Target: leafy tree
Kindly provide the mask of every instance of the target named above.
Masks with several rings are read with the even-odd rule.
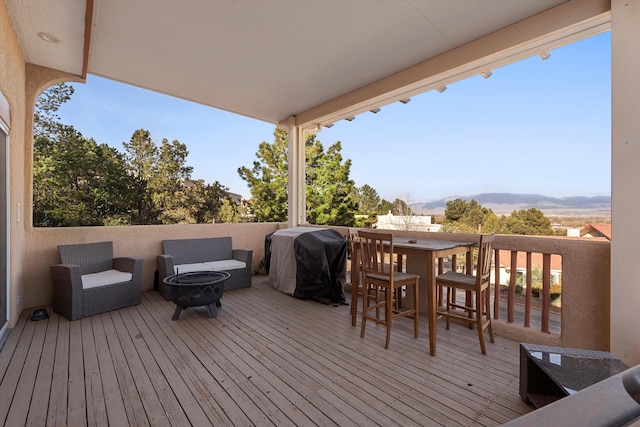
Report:
[[[501,219],[492,212],[486,216],[482,228],[482,232],[491,233],[500,233],[501,225]]]
[[[69,100],[74,92],[74,88],[64,83],[60,83],[51,86],[42,92],[36,101],[34,109],[34,139],[40,137],[47,137],[55,140],[58,135],[63,131],[64,126],[59,121],[59,117],[57,113],[61,105]]]
[[[61,124],[56,113],[64,102],[68,101],[73,93],[73,87],[61,82],[44,90],[35,103],[34,113],[33,204],[33,226],[65,226],[102,225],[128,223],[130,219],[129,205],[131,193],[131,181],[125,169],[122,155],[105,144],[98,144],[95,140],[84,137],[71,126]]]
[[[535,208],[531,208],[527,210],[514,211],[509,217],[504,217],[501,225],[500,232],[504,234],[535,235],[556,235],[555,231],[552,229],[550,220],[543,214],[543,212]]]
[[[187,146],[175,140],[170,143],[167,139],[163,139],[159,148],[152,139],[149,132],[141,128],[134,132],[129,143],[124,143],[128,168],[135,181],[136,191],[136,224],[210,223],[214,221],[224,200],[229,198],[228,189],[217,181],[211,185],[201,180],[194,181],[190,179],[193,168],[185,164],[188,154]]]
[[[224,198],[218,211],[216,222],[227,223],[241,223],[254,222],[254,217],[246,201],[242,200],[235,201],[229,198]]]
[[[388,201],[384,198],[380,203],[377,210],[379,214],[384,215],[385,215],[389,212],[390,212],[395,215],[399,214],[398,213],[396,204]]]
[[[393,209],[394,215],[409,216],[414,215],[414,212],[404,200],[398,198],[397,197],[393,203],[394,209],[394,211]]]
[[[442,232],[453,233],[462,233],[471,234],[478,233],[478,229],[463,222],[459,221],[445,221],[442,225],[441,230]]]
[[[236,204],[231,201],[226,187],[216,181],[212,186],[201,181],[190,181],[192,167],[186,165],[187,147],[176,140],[170,142],[164,138],[159,148],[152,140],[149,132],[143,129],[136,130],[128,143],[124,143],[124,155],[105,144],[97,144],[95,140],[85,138],[71,126],[61,124],[56,113],[62,104],[70,99],[74,89],[64,83],[52,86],[43,92],[36,103],[34,114],[34,226],[117,225],[126,224],[195,223],[213,222],[219,214],[220,208],[225,201],[231,210],[238,212]]]
[[[358,214],[355,217],[354,223],[353,225],[360,228],[371,228],[376,223],[381,199],[375,189],[366,184],[361,187],[354,187],[352,198],[357,207]]]
[[[322,144],[316,140],[316,135],[307,135],[305,141],[307,220],[314,224],[339,225],[353,225],[356,208],[353,198],[354,184],[349,178],[351,160],[343,161],[340,142],[329,147],[326,153]],[[253,161],[253,168],[241,167],[237,170],[241,178],[247,182],[252,195],[251,204],[256,221],[286,221],[288,210],[287,188],[288,180],[288,133],[280,128],[274,130],[274,143],[262,142],[256,155],[259,160]]]
[[[476,200],[471,200],[468,204],[465,212],[462,219],[464,223],[468,225],[477,229],[483,225],[485,221],[486,216],[489,214],[490,210],[482,207]]]
[[[232,223],[241,222],[237,216],[237,212],[229,199],[225,199],[222,203],[219,210],[218,214],[218,218],[219,222],[228,223]]]
[[[463,216],[466,211],[468,205],[467,202],[460,198],[447,202],[444,215],[445,215],[445,221],[459,221]]]
[[[354,227],[363,228],[373,228],[374,224],[376,224],[377,220],[377,215],[373,214],[369,215],[356,215],[354,219],[354,223],[353,225]]]
[[[193,208],[193,215],[197,223],[228,222],[240,222],[237,206],[230,198],[228,188],[216,181],[212,184],[205,184],[203,180],[198,180],[194,186],[186,189],[192,199],[187,202]],[[231,208],[231,212],[233,212],[233,216],[221,216],[221,210],[223,206],[227,206]]]
[[[483,207],[473,198],[469,203],[462,199],[458,198],[446,203],[445,216],[443,227],[443,231],[448,232],[473,233],[484,232],[495,232],[499,229],[498,219],[492,210]]]
[[[233,208],[233,203],[229,200],[226,188],[222,186],[216,181],[213,185],[205,184],[204,180],[199,180],[195,181],[187,180],[174,192],[171,202],[164,206],[163,210],[159,210],[158,223],[165,224],[185,224],[208,223],[215,222],[221,207],[226,203]],[[152,198],[157,198],[158,194],[152,194]],[[222,222],[237,222],[231,220]]]
[[[316,140],[316,134],[308,136],[306,143],[306,177],[307,219],[311,224],[336,225],[345,225],[352,226],[354,222],[354,215],[357,209],[352,196],[355,185],[353,181],[349,179],[351,160],[343,161],[340,141],[329,147],[325,153],[322,144]]]
[[[367,184],[366,184],[361,187],[355,189],[354,196],[354,200],[357,204],[358,208],[358,213],[363,214],[372,214],[378,211],[381,200],[376,190]]]
[[[256,156],[258,160],[254,161],[252,169],[241,167],[237,170],[241,178],[246,181],[251,192],[251,207],[258,222],[270,221],[275,222],[286,222],[288,210],[287,198],[288,172],[287,154],[288,142],[287,132],[277,126],[274,132],[274,142],[270,144],[263,141],[259,146]]]
[[[483,207],[474,200],[467,203],[461,199],[456,199],[447,203],[442,231],[447,232],[476,233],[480,232],[508,234],[535,235],[557,235],[563,232],[556,232],[552,229],[550,220],[540,210],[533,208],[526,210],[515,211],[509,216],[503,216],[499,218],[489,209]]]
[[[543,279],[544,277],[542,268],[534,266],[531,271],[531,277],[532,289],[541,290],[543,286]],[[520,293],[522,293],[526,287],[526,275],[518,273],[516,276],[516,290]],[[550,278],[550,285],[553,286],[557,284],[557,277],[551,273]]]
[[[37,136],[34,142],[34,160],[33,165],[34,187],[33,214],[34,226],[74,226],[120,224],[129,222],[129,207],[132,193],[131,188],[132,181],[127,173],[122,155],[105,144],[97,144],[95,140],[85,138],[71,126],[60,126],[55,140],[48,138],[54,134]]]
[[[158,217],[159,213],[154,207],[150,183],[157,171],[157,165],[159,156],[157,147],[151,139],[150,133],[142,128],[134,132],[129,142],[124,142],[125,155],[128,171],[133,178],[134,182],[135,204],[134,224],[158,224]]]
[[[185,166],[188,151],[185,145],[176,140],[170,143],[164,138],[158,152],[157,162],[154,173],[149,180],[149,187],[151,191],[153,205],[155,210],[159,213],[161,223],[180,223],[184,222],[191,223],[196,222],[194,216],[189,219],[190,215],[176,215],[177,212],[191,211],[196,207],[189,204],[188,193],[193,186],[185,186],[186,181],[190,178],[193,167]],[[198,204],[198,200],[194,199],[194,203]]]

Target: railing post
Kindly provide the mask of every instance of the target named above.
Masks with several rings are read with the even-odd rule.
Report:
[[[495,248],[494,253],[494,281],[495,279],[494,287],[495,291],[494,292],[494,319],[499,319],[500,294],[500,255],[499,257],[500,250]]]
[[[515,296],[516,292],[517,264],[517,255],[518,251],[513,251],[512,249],[511,253],[510,276],[509,288],[508,292],[507,305],[507,321],[512,324],[515,320]]]
[[[551,270],[551,254],[543,254],[543,277],[542,302],[541,317],[542,315],[541,324],[542,322],[541,328],[542,332],[549,333],[550,309],[550,284],[551,282],[550,278]]]
[[[444,290],[443,286],[439,285],[437,289],[438,302],[438,306],[441,307],[444,305]],[[438,258],[438,275],[443,274],[444,272],[444,258],[440,257],[442,258]]]
[[[532,253],[527,251],[526,256],[526,284],[524,324],[525,327],[530,327],[530,320],[532,301]]]

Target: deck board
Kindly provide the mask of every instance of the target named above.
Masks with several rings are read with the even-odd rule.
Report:
[[[70,333],[70,322],[61,320],[60,316],[54,315],[50,316],[49,323],[57,323],[57,340],[56,344],[49,402],[47,410],[47,426],[60,426],[67,425],[68,374]]]
[[[68,366],[69,366],[68,380],[67,413],[67,421],[69,425],[78,426],[86,426],[88,422],[86,408],[86,384],[84,374],[84,359],[82,350],[83,346],[82,327],[82,322],[90,321],[90,319],[81,319],[70,323],[69,352]],[[66,379],[61,378],[62,382]]]
[[[34,389],[41,354],[46,334],[47,324],[36,324],[22,369],[14,398],[15,401],[22,402],[30,402]],[[7,418],[7,425],[18,425],[23,419],[27,418],[29,405],[12,405]]]
[[[194,398],[189,386],[174,364],[176,360],[180,363],[180,357],[164,334],[162,334],[148,310],[152,304],[145,304],[138,307],[137,312],[131,313],[134,320],[139,319],[136,323],[154,359],[148,359],[146,364],[151,364],[155,360],[157,367],[164,378],[156,378],[155,380],[159,387],[167,387],[161,395],[163,399],[163,407],[168,419],[172,421],[172,425],[206,425],[210,422],[203,409]]]
[[[99,332],[94,335],[97,356],[101,374],[104,396],[104,400],[108,421],[114,425],[127,425],[128,421],[124,404],[121,393],[119,393],[119,386],[114,364],[111,356],[105,324],[109,325],[109,314],[102,315],[93,317],[94,328]]]
[[[82,353],[84,357],[85,396],[87,404],[87,421],[88,425],[104,425],[108,424],[107,417],[107,409],[105,405],[105,398],[103,390],[102,378],[98,362],[96,339],[102,333],[102,327],[98,328],[99,320],[99,315],[81,320],[83,343]]]
[[[31,403],[27,418],[27,425],[42,426],[46,425],[48,404],[50,399],[51,387],[51,383],[53,375],[56,343],[58,342],[58,317],[52,319],[47,325],[45,340],[42,349],[42,353],[37,372],[36,380],[31,398]]]
[[[4,361],[9,365],[5,368],[1,369],[5,372],[0,385],[0,396],[3,396],[0,400],[0,415],[5,421],[10,413],[24,409],[25,403],[21,401],[15,401],[17,408],[13,409],[15,398],[22,386],[28,381],[20,382],[24,366],[26,362],[29,348],[36,329],[32,321],[25,325],[24,329],[19,330],[20,338],[10,350],[13,354]],[[9,339],[12,337],[10,333]]]
[[[0,419],[3,425],[51,425],[266,426],[435,425],[496,426],[531,411],[518,397],[519,343],[496,335],[496,344],[487,344],[487,356],[480,353],[476,333],[459,324],[446,331],[443,324],[438,325],[437,357],[429,357],[427,316],[421,316],[421,338],[413,338],[411,319],[400,319],[394,322],[389,350],[384,349],[384,327],[367,323],[366,337],[360,339],[360,322],[352,328],[348,305],[335,306],[299,300],[269,288],[265,276],[255,276],[253,287],[225,293],[216,319],[209,319],[205,308],[184,309],[178,321],[170,320],[175,306],[152,291],[142,293],[142,304],[72,322],[50,312],[50,319],[34,322],[24,312],[0,353]]]

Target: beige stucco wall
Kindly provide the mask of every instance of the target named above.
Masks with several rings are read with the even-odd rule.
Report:
[[[0,90],[9,103],[11,119],[9,137],[10,188],[9,193],[10,205],[10,226],[9,237],[11,245],[10,255],[9,298],[9,326],[13,325],[19,313],[16,298],[17,292],[21,291],[20,272],[18,266],[21,262],[25,238],[23,226],[17,223],[17,204],[24,206],[24,173],[25,113],[25,88],[26,74],[24,58],[4,2],[0,2]],[[4,247],[0,256],[5,256]]]

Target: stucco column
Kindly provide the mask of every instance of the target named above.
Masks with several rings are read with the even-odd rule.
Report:
[[[295,125],[295,118],[291,117],[288,122],[288,207],[288,223],[289,227],[295,227],[306,222],[306,202],[305,179],[305,141],[303,128]]]
[[[640,21],[640,2],[633,0],[612,0],[611,34],[612,42],[612,232],[611,259],[611,335],[610,348],[612,353],[630,366],[640,363],[640,272],[638,266],[640,262],[640,80],[640,33],[637,26]]]

